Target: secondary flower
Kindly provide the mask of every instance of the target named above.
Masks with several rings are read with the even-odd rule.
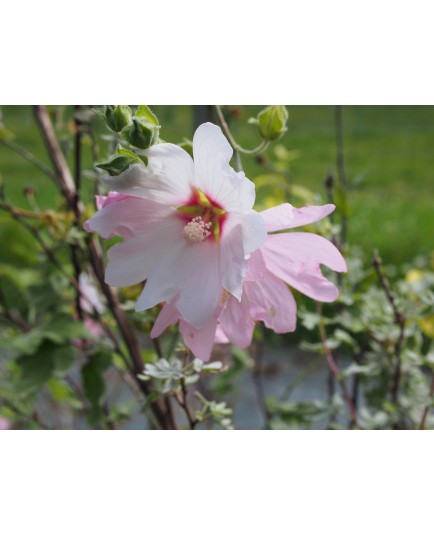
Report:
[[[108,284],[122,288],[147,280],[136,306],[136,311],[142,311],[164,302],[175,302],[180,318],[199,331],[217,316],[231,295],[237,301],[241,300],[248,259],[266,240],[266,230],[263,218],[252,209],[255,198],[254,184],[241,172],[237,174],[229,165],[233,150],[219,128],[209,122],[198,127],[193,140],[193,160],[187,152],[175,145],[167,143],[158,144],[142,152],[148,159],[147,167],[135,163],[119,176],[107,178],[105,182],[114,190],[108,197],[98,199],[100,209],[84,226],[89,231],[97,232],[103,237],[120,236],[124,239],[109,250],[105,279]]]
[[[338,272],[345,272],[347,268],[344,258],[332,243],[319,235],[303,232],[279,233],[281,231],[313,223],[325,217],[335,209],[334,205],[314,206],[298,209],[286,203],[260,213],[268,233],[266,241],[257,251],[252,254],[248,262],[248,271],[244,281],[241,302],[229,296],[227,301],[202,330],[198,330],[181,317],[176,299],[164,305],[150,335],[157,337],[170,325],[179,321],[180,331],[186,344],[197,357],[205,361],[209,359],[214,342],[232,342],[242,348],[249,346],[252,340],[254,326],[257,321],[263,321],[266,326],[278,333],[294,332],[296,325],[296,304],[288,285],[317,301],[328,302],[334,301],[338,296],[338,288],[323,276],[319,265],[323,264]]]

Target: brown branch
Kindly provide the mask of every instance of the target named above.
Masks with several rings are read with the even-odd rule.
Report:
[[[126,315],[120,306],[116,290],[105,283],[103,256],[100,244],[91,235],[87,242],[92,269],[108,304],[109,309],[112,313],[133,362],[133,374],[142,392],[148,397],[151,393],[148,385],[138,379],[137,375],[143,372],[143,362],[139,342]],[[77,211],[77,216],[82,217],[82,207],[80,203],[76,203],[76,188],[65,159],[61,150],[49,116],[44,106],[35,106],[35,117],[40,128],[51,160],[56,173],[56,179],[70,208]],[[172,430],[173,427],[163,401],[157,400],[151,403],[151,407],[161,427]]]
[[[175,399],[183,410],[186,415],[189,425],[190,429],[193,430],[197,427],[198,422],[191,413],[190,409],[188,405],[188,391],[184,376],[182,377],[180,382],[181,388],[181,393],[175,393]],[[187,366],[190,353],[188,349],[187,349],[184,356],[184,362],[183,364],[184,368]]]
[[[404,338],[405,327],[406,319],[404,315],[398,308],[396,304],[396,300],[394,294],[391,292],[389,282],[381,267],[382,263],[382,259],[379,257],[378,252],[374,251],[373,254],[373,266],[377,275],[378,280],[393,311],[394,319],[394,323],[398,326],[399,334],[394,346],[394,351],[396,360],[396,364],[391,391],[391,396],[392,402],[397,403],[402,373],[401,351]]]
[[[429,414],[432,404],[428,404],[424,409],[421,421],[419,427],[420,430],[424,430],[426,426],[426,422],[428,418]],[[431,399],[434,395],[434,373],[433,372],[430,388],[429,395]]]
[[[261,324],[262,332],[262,336],[261,340],[258,340],[253,350],[254,364],[252,375],[256,396],[260,410],[263,415],[264,421],[264,426],[267,430],[271,419],[271,415],[267,406],[265,392],[263,382],[263,365],[264,345],[265,327]]]
[[[75,194],[75,187],[73,179],[68,167],[66,160],[59,146],[55,132],[45,106],[38,106],[34,106],[35,117],[40,129],[51,161],[55,170],[55,178],[71,208],[74,206]]]
[[[322,314],[322,307],[320,303],[317,303],[317,311],[320,318],[319,323],[319,329],[323,350],[326,357],[329,368],[340,387],[350,415],[352,426],[359,427],[358,422],[357,413],[350,395],[347,389],[345,382],[342,377],[332,353],[328,345],[328,341],[323,319]]]

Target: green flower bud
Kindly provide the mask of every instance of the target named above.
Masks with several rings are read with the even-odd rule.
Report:
[[[106,107],[105,115],[106,121],[109,127],[115,132],[119,132],[124,129],[127,125],[131,124],[132,118],[132,113],[130,107],[126,105],[118,105],[114,106],[110,105]]]
[[[281,137],[287,131],[286,125],[288,118],[288,113],[286,107],[281,105],[276,106],[269,106],[259,113],[255,122],[257,123],[260,135],[264,140],[269,141],[275,140]]]
[[[133,118],[132,124],[123,129],[120,135],[133,146],[143,149],[150,148],[148,147],[158,142],[160,125],[151,124],[144,116],[137,116]]]

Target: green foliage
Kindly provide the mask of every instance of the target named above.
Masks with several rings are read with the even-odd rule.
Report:
[[[106,386],[104,378],[104,373],[110,366],[112,362],[112,353],[105,351],[98,351],[97,353],[90,355],[88,361],[83,367],[81,371],[83,387],[84,392],[90,404],[90,410],[86,415],[87,420],[91,426],[95,426],[102,420],[104,413],[104,397],[106,390]]]

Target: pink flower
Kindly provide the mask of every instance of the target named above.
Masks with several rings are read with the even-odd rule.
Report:
[[[338,289],[322,275],[319,265],[323,264],[338,272],[345,272],[347,268],[345,261],[335,246],[323,237],[312,233],[296,232],[272,234],[278,231],[286,230],[315,222],[325,217],[335,209],[334,205],[314,206],[297,209],[288,203],[260,212],[268,233],[267,239],[260,249],[253,253],[248,261],[248,271],[244,281],[241,302],[229,296],[226,303],[202,329],[198,330],[183,319],[178,311],[176,300],[165,304],[150,334],[156,338],[170,325],[179,321],[180,331],[187,347],[191,349],[195,356],[205,361],[209,359],[214,342],[226,343],[231,342],[242,348],[250,346],[256,321],[262,321],[269,328],[278,333],[294,332],[296,325],[296,303],[287,285],[318,301],[327,302],[334,301],[338,296]]]
[[[9,430],[12,428],[12,424],[11,421],[5,418],[0,416],[0,430]]]
[[[108,197],[98,199],[100,209],[84,226],[89,231],[98,232],[104,239],[115,235],[123,237],[123,242],[115,245],[108,252],[108,264],[105,277],[108,284],[120,287],[132,285],[147,280],[136,306],[136,311],[142,311],[164,302],[174,303],[181,318],[195,329],[201,330],[216,318],[228,297],[232,296],[236,301],[241,299],[248,257],[262,245],[266,238],[264,219],[252,209],[255,198],[254,184],[241,173],[236,173],[229,164],[233,151],[218,126],[207,123],[198,127],[193,140],[194,162],[187,152],[175,145],[166,143],[155,145],[142,152],[148,159],[148,166],[134,164],[119,176],[107,178],[105,182],[114,190]]]
[[[80,300],[80,305],[83,311],[91,314],[95,309],[99,314],[103,313],[105,309],[105,305],[93,281],[87,273],[81,272],[79,280],[79,285],[81,293]],[[91,334],[96,338],[101,336],[104,332],[99,323],[90,317],[86,317],[84,323]],[[108,197],[112,199],[112,196]]]

